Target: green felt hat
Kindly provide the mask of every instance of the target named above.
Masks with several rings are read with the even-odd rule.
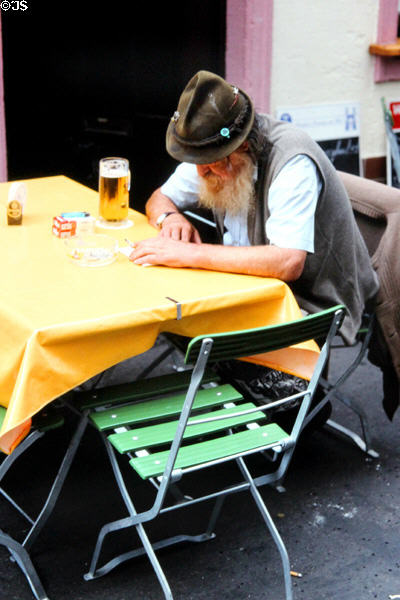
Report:
[[[243,91],[228,83],[218,75],[202,70],[192,77],[182,93],[179,100],[178,106],[168,126],[166,137],[166,147],[169,154],[178,161],[198,164],[207,164],[223,159],[234,151],[246,140],[254,121],[254,109],[251,100]]]

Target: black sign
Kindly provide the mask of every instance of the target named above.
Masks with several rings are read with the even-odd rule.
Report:
[[[322,141],[317,141],[317,142],[325,152],[337,170],[346,172],[357,175],[360,175],[360,152],[359,137],[352,137],[350,138],[346,138]]]
[[[387,148],[387,184],[391,186],[396,188],[400,188],[400,182],[395,170],[391,152],[390,143],[388,143]],[[396,139],[399,150],[400,150],[400,129],[394,129],[393,132]]]

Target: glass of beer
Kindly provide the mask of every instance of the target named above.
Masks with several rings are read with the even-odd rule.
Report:
[[[101,219],[111,224],[113,223],[117,224],[126,220],[128,216],[129,201],[130,179],[129,160],[117,157],[108,157],[100,160],[99,169],[99,194],[100,198],[99,213]]]

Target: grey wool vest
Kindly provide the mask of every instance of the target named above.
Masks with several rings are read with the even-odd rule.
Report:
[[[312,313],[339,303],[345,305],[348,313],[341,329],[341,334],[348,344],[353,342],[361,321],[362,312],[367,301],[375,296],[379,287],[376,275],[372,267],[366,246],[356,223],[347,193],[334,167],[320,146],[301,130],[288,123],[275,120],[268,116],[259,116],[261,128],[265,137],[264,151],[258,161],[258,179],[256,183],[256,208],[248,217],[248,236],[252,245],[261,245],[270,243],[266,236],[265,223],[269,216],[268,205],[268,194],[270,186],[285,163],[298,154],[306,155],[316,163],[322,182],[322,188],[318,200],[315,217],[314,254],[308,253],[302,275],[297,281],[289,283],[301,308]],[[218,217],[218,228],[221,232],[221,219]]]

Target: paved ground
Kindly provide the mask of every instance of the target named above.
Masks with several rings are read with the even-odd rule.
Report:
[[[325,432],[316,432],[299,446],[286,481],[286,494],[263,488],[262,494],[286,543],[293,569],[304,576],[293,579],[295,600],[385,600],[400,593],[400,413],[390,424],[381,407],[381,372],[365,360],[346,387],[348,393],[363,403],[368,413],[375,448],[380,457],[372,460],[352,445]],[[163,597],[147,559],[138,559],[121,566],[104,578],[89,582],[83,580],[99,526],[107,520],[124,516],[124,512],[97,437],[91,432],[85,438],[60,500],[47,528],[36,542],[34,559],[51,600],[155,600]],[[284,600],[284,593],[279,558],[250,497],[245,493],[228,498],[216,529],[217,539],[200,545],[182,546],[162,551],[159,556],[173,590],[175,600],[251,599]],[[24,461],[7,480],[8,489],[16,494],[24,487],[34,506],[39,504],[47,479],[42,470],[44,463],[55,469],[69,432],[68,426],[63,433],[58,432],[37,444],[28,461]],[[32,595],[18,568],[9,559],[6,551],[0,547],[0,600],[30,600]],[[202,507],[194,515],[181,511],[180,516],[167,516],[155,531],[150,529],[152,537],[177,526],[196,532],[201,529],[205,514]],[[17,536],[23,535],[24,523],[1,502],[1,522]],[[336,403],[334,417],[348,426],[358,428],[357,421],[347,408]],[[333,370],[338,372],[352,354],[352,350],[334,351]],[[114,376],[127,378],[129,374],[125,363]],[[129,541],[125,535],[120,545]]]

